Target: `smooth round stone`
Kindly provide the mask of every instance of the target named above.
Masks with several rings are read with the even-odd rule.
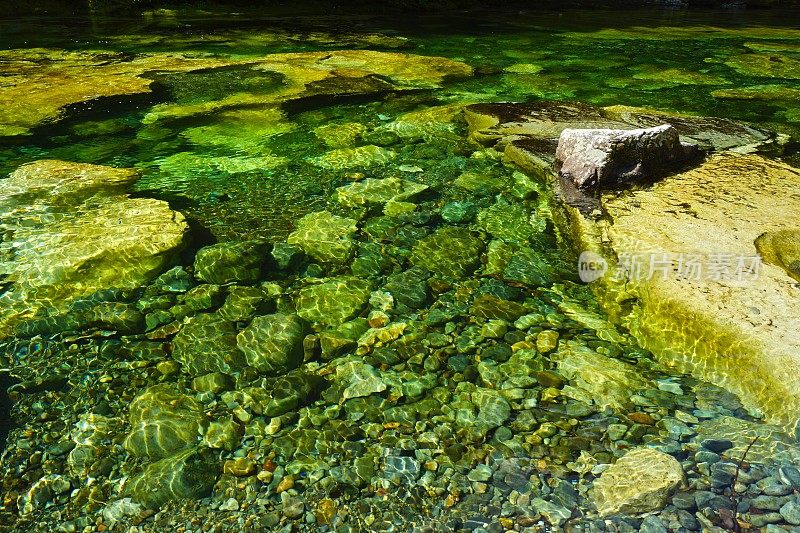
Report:
[[[771,496],[784,496],[793,492],[793,488],[789,485],[786,485],[780,482],[778,478],[770,476],[759,480],[756,484],[763,494]]]
[[[781,480],[786,484],[790,485],[796,489],[796,490],[800,490],[800,470],[793,466],[789,465],[784,465],[779,470],[779,475]]]
[[[659,518],[655,516],[647,516],[643,521],[640,527],[640,533],[668,533],[667,529]]]
[[[770,512],[762,514],[749,514],[749,521],[753,526],[761,528],[768,524],[772,524],[782,522],[783,518],[780,513],[776,512]]]
[[[235,511],[239,510],[239,503],[235,498],[231,497],[224,502],[219,506],[219,510],[224,511]]]
[[[693,493],[687,492],[679,492],[674,495],[672,499],[672,504],[679,509],[690,510],[694,509],[696,507],[695,500]]]
[[[543,354],[548,353],[556,349],[558,343],[559,335],[558,331],[546,330],[539,333],[536,338],[536,347],[539,352]]]
[[[459,223],[466,222],[473,219],[477,213],[477,209],[474,203],[467,201],[456,201],[445,204],[441,211],[441,216],[446,222],[453,223]]]
[[[209,392],[215,394],[228,390],[233,390],[235,383],[232,377],[226,374],[218,372],[213,372],[194,378],[192,381],[192,389],[198,392]]]
[[[781,507],[779,511],[781,515],[789,524],[796,525],[800,525],[800,504],[796,501],[789,501]]]
[[[721,459],[719,455],[713,452],[705,450],[699,450],[695,455],[695,459],[697,462],[714,463],[718,462]]]
[[[764,510],[775,511],[779,510],[783,505],[789,501],[788,497],[782,496],[773,496],[761,495],[753,499],[752,505],[758,509]]]
[[[492,476],[492,469],[486,465],[480,464],[468,473],[467,478],[471,481],[481,482],[488,481]]]
[[[305,506],[302,500],[296,497],[291,495],[287,492],[282,492],[281,495],[283,506],[282,512],[285,517],[292,519],[297,519],[304,515],[305,511]]]
[[[729,449],[733,447],[733,443],[729,440],[721,439],[706,439],[701,442],[701,446],[715,453],[720,454]]]

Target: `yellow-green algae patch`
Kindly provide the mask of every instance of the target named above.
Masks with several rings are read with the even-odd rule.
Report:
[[[0,51],[0,61],[3,65],[4,75],[0,91],[0,136],[27,134],[33,128],[47,121],[59,118],[65,107],[104,97],[141,94],[149,92],[152,81],[143,77],[146,72],[182,72],[219,67],[231,64],[230,60],[202,56],[194,57],[181,54],[167,53],[142,55],[131,59],[122,53],[98,51],[92,52],[78,52],[36,48],[32,49],[16,49]]]
[[[103,97],[141,94],[149,92],[152,81],[144,76],[158,73],[177,73],[233,66],[246,66],[283,76],[285,84],[266,94],[235,92],[218,100],[190,105],[168,104],[157,106],[145,119],[145,124],[163,117],[172,118],[186,117],[239,106],[276,105],[294,98],[319,95],[360,94],[402,89],[436,88],[448,77],[464,77],[472,74],[472,69],[466,64],[448,59],[390,52],[355,50],[274,54],[257,57],[238,56],[229,58],[175,53],[151,53],[131,57],[122,53],[99,51],[80,52],[36,48],[0,51],[5,74],[0,85],[0,136],[28,134],[32,128],[48,121],[58,119],[67,106],[86,102]]]
[[[670,87],[680,85],[724,85],[731,83],[723,78],[699,71],[694,71],[676,68],[669,68],[665,69],[657,66],[647,66],[632,76],[634,79],[655,82],[665,87]]]
[[[771,40],[794,39],[800,39],[800,30],[787,28],[758,27],[742,28],[726,28],[713,26],[697,25],[695,26],[660,26],[656,27],[636,26],[622,29],[612,28],[606,28],[592,32],[568,32],[561,35],[567,38],[584,41],[588,39],[607,40],[654,40],[658,41],[728,39],[767,39]]]
[[[246,92],[238,92],[217,100],[190,105],[174,104],[164,104],[156,106],[144,118],[144,123],[152,123],[162,119],[174,119],[193,116],[236,107],[260,105],[277,105],[293,100],[317,96],[374,94],[394,90],[437,88],[447,79],[471,76],[473,69],[465,63],[444,58],[392,52],[383,52],[363,50],[341,50],[326,52],[300,52],[267,55],[250,61],[254,69],[282,75],[284,80],[284,86],[269,94],[254,94]]]
[[[715,98],[726,99],[751,100],[776,101],[795,102],[800,100],[800,89],[781,85],[760,85],[746,87],[728,88],[716,90],[711,93]]]
[[[195,145],[213,147],[222,147],[238,151],[244,151],[263,150],[264,145],[269,142],[269,138],[294,130],[296,125],[286,120],[284,115],[278,107],[269,107],[261,109],[241,109],[225,111],[213,115],[213,124],[189,128],[182,131],[181,135]]]
[[[761,42],[757,41],[755,42],[748,42],[744,43],[744,46],[752,50],[763,52],[800,52],[800,43],[796,42],[782,42],[778,41],[774,42]]]
[[[626,282],[608,275],[591,284],[607,312],[633,334],[643,347],[653,352],[666,365],[678,371],[692,373],[737,393],[748,408],[787,428],[796,426],[800,401],[800,289],[783,268],[765,262],[757,276],[734,275],[739,258],[751,258],[757,254],[755,242],[763,234],[794,229],[800,202],[800,170],[756,155],[716,154],[701,166],[642,189],[619,193],[603,193],[601,200],[606,216],[598,220],[589,219],[573,208],[566,207],[569,228],[579,249],[596,251],[610,261],[613,272],[625,254],[664,254],[677,264],[681,257],[701,257],[701,268],[713,269],[713,262],[728,259],[733,276],[719,279],[709,270],[699,276],[681,277],[671,268],[667,275],[644,276]]]
[[[750,53],[748,54],[741,54],[726,58],[724,61],[725,64],[743,74],[758,77],[763,77],[793,79],[800,79],[800,60],[783,55]]]
[[[6,337],[17,322],[40,313],[59,312],[75,299],[108,288],[131,289],[141,286],[162,270],[183,244],[187,225],[182,215],[170,209],[166,202],[143,198],[130,198],[124,190],[138,175],[132,170],[50,160],[44,160],[22,166],[0,183],[0,271],[8,288],[0,297],[0,338]]]

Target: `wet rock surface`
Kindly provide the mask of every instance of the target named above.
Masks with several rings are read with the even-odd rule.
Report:
[[[698,159],[699,151],[694,145],[684,145],[680,142],[677,130],[669,124],[646,129],[624,130],[591,130],[567,129],[561,132],[556,153],[557,166],[561,175],[571,180],[580,188],[607,186],[622,182],[633,182],[645,179],[652,179],[693,159]]]
[[[0,201],[3,211],[0,221],[5,233],[0,246],[0,271],[8,288],[1,296],[3,309],[0,313],[0,337],[8,336],[10,328],[25,319],[40,318],[56,314],[79,297],[90,297],[99,291],[113,288],[121,291],[135,289],[159,274],[183,246],[187,226],[182,215],[170,209],[165,202],[142,198],[132,198],[125,194],[125,187],[137,178],[133,170],[48,160],[24,165],[0,184]]]

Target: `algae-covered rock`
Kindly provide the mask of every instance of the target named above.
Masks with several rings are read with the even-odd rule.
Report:
[[[237,330],[234,322],[226,320],[216,314],[201,313],[189,320],[178,333],[173,340],[173,358],[182,364],[183,370],[193,376],[197,376],[213,372],[220,372],[230,374],[241,370],[245,364],[244,354],[237,348]]]
[[[528,212],[523,205],[516,203],[510,203],[503,201],[499,201],[478,213],[477,222],[480,227],[495,238],[508,242],[521,243],[527,243],[532,236],[536,233],[538,228],[531,224],[531,219],[536,220],[535,214]]]
[[[343,277],[341,278],[334,278],[319,284],[308,286],[300,290],[295,301],[298,315],[309,322],[320,323],[335,326],[353,318],[362,310],[369,300],[372,287],[368,281],[356,278]]]
[[[368,129],[363,124],[356,122],[350,122],[342,124],[327,124],[318,127],[313,130],[314,134],[329,147],[334,149],[349,148],[353,147],[362,135]]]
[[[157,509],[166,503],[173,500],[194,499],[202,498],[209,494],[216,480],[219,468],[211,453],[198,448],[191,448],[160,460],[147,466],[143,472],[132,480],[125,488],[125,492],[136,502],[149,509]]]
[[[511,415],[511,407],[507,400],[496,390],[485,388],[479,388],[471,394],[471,400],[478,410],[477,415],[469,430],[483,437],[490,431],[501,426]]]
[[[279,374],[298,367],[303,358],[303,340],[305,328],[302,320],[295,315],[279,314],[274,314],[256,317],[249,326],[239,333],[237,337],[237,345],[244,354],[248,364],[261,372],[273,374]]]
[[[429,290],[427,282],[429,274],[426,270],[416,267],[412,267],[408,269],[388,276],[385,284],[384,289],[390,293],[399,306],[411,309],[419,309],[425,306],[429,297]]]
[[[69,51],[35,48],[4,50],[0,55],[6,75],[0,93],[0,135],[27,135],[33,127],[59,118],[70,104],[84,104],[102,97],[138,95],[150,92],[151,78],[159,78],[160,73],[184,73],[203,70],[202,74],[187,76],[183,85],[168,77],[164,79],[180,101],[188,94],[190,103],[164,104],[159,106],[144,119],[150,124],[163,117],[178,118],[237,107],[275,105],[294,99],[319,95],[366,94],[397,90],[438,87],[446,78],[470,76],[473,70],[464,63],[443,58],[398,53],[357,50],[306,52],[267,55],[262,57],[226,58],[163,52],[136,55],[101,51]],[[207,102],[192,102],[191,91],[216,90],[226,76],[255,83],[244,84],[240,81],[229,88],[229,93]],[[252,109],[236,109],[232,113],[254,113]],[[274,77],[282,77],[283,85],[275,84]],[[228,76],[231,67],[236,67],[235,76]],[[207,132],[199,136],[201,141],[209,137]],[[228,133],[236,137],[236,130],[227,129]]]
[[[232,321],[247,321],[251,319],[256,315],[270,312],[274,307],[274,303],[264,289],[260,287],[233,286],[229,288],[227,297],[224,304],[220,308],[217,313],[222,319]]]
[[[642,376],[636,368],[619,360],[612,359],[574,341],[568,341],[560,344],[557,352],[550,357],[557,365],[559,373],[571,381],[571,386],[565,388],[565,394],[576,399],[595,403],[602,408],[608,406],[618,409],[630,407],[631,398],[637,391],[655,387],[650,381]]]
[[[338,383],[341,389],[342,397],[345,400],[352,398],[364,397],[384,391],[387,387],[376,369],[368,364],[357,361],[348,361],[336,367],[335,379]]]
[[[595,481],[590,496],[602,517],[616,514],[637,515],[659,511],[665,507],[669,498],[679,486],[685,483],[684,473],[680,463],[673,457],[663,452],[649,448],[641,447],[630,450]]]
[[[287,240],[288,244],[300,246],[308,255],[323,263],[345,263],[353,253],[354,246],[353,237],[357,229],[355,220],[334,215],[326,211],[309,213],[297,222],[297,229],[289,235]]]
[[[315,375],[300,371],[293,371],[273,381],[270,391],[270,399],[263,407],[263,415],[268,416],[278,416],[297,409],[314,401],[326,384],[325,380]]]
[[[477,297],[472,304],[470,308],[470,314],[478,317],[492,319],[500,319],[508,321],[514,321],[525,313],[525,308],[520,303],[505,299],[489,294],[484,294]]]
[[[235,450],[239,445],[244,434],[244,429],[241,424],[234,420],[230,419],[224,419],[226,420],[212,421],[209,425],[203,437],[203,443],[211,448],[228,450],[229,451]]]
[[[711,93],[715,98],[722,99],[745,100],[780,101],[781,102],[796,102],[800,97],[800,89],[791,86],[777,85],[760,85],[756,86],[736,87],[715,90]]]
[[[68,105],[85,103],[103,97],[149,93],[152,80],[144,78],[143,73],[157,71],[174,72],[213,68],[228,64],[228,60],[206,57],[191,57],[180,54],[162,53],[143,55],[132,58],[127,54],[112,52],[83,52],[38,48],[28,49],[11,49],[0,52],[0,60],[4,65],[4,83],[0,89],[0,136],[29,134],[32,128],[59,118]]]
[[[800,230],[792,229],[787,229],[774,232],[768,232],[761,235],[755,240],[755,245],[758,252],[764,261],[768,263],[782,268],[793,278],[800,281]]]
[[[480,258],[484,247],[483,242],[466,229],[455,227],[443,227],[427,237],[419,241],[412,251],[411,260],[413,264],[449,279],[462,279],[476,270],[480,264]]]
[[[733,56],[725,59],[724,63],[742,73],[752,76],[759,77],[782,78],[795,80],[800,79],[800,60],[785,55],[773,54],[746,53]]]
[[[265,152],[267,143],[271,137],[290,132],[295,129],[296,125],[287,120],[283,112],[277,107],[267,107],[258,109],[236,109],[212,114],[213,122],[207,125],[188,128],[182,130],[181,135],[195,145],[206,147],[220,147],[230,149],[240,153],[247,153],[254,154],[253,161],[257,161],[259,156]],[[220,157],[212,160],[225,170],[225,160],[236,162],[249,160],[245,158],[224,158]],[[228,166],[227,171],[234,171],[232,167]],[[262,168],[271,168],[271,166],[262,166]],[[249,170],[257,170],[257,166]]]
[[[5,233],[0,248],[0,274],[10,286],[0,297],[0,337],[7,333],[3,330],[15,322],[44,310],[49,313],[62,311],[76,298],[109,288],[132,289],[145,284],[162,270],[182,247],[187,226],[182,215],[171,210],[165,202],[143,198],[131,198],[124,194],[124,187],[137,178],[134,171],[85,164],[46,160],[23,165],[0,183],[0,225]]]
[[[367,168],[375,166],[384,165],[396,157],[396,153],[381,147],[373,145],[368,145],[355,148],[342,148],[330,151],[320,156],[310,160],[311,163],[324,169],[340,171],[355,168]]]
[[[423,140],[428,141],[439,139],[458,139],[455,121],[461,117],[464,104],[457,103],[425,108],[402,114],[393,121],[377,128],[370,135],[381,135],[389,133],[405,141]]]
[[[256,414],[272,417],[279,416],[294,410],[315,400],[318,394],[325,387],[325,380],[317,376],[297,369],[277,378],[265,379],[262,386],[248,387],[223,395],[223,400],[230,402],[234,401]]]
[[[218,284],[235,283],[252,283],[258,280],[261,272],[261,267],[265,260],[266,246],[260,243],[248,242],[227,242],[204,247],[197,251],[194,264],[195,277],[208,283]]]
[[[131,430],[124,442],[125,447],[132,455],[154,459],[164,458],[176,452],[193,446],[199,439],[206,424],[201,405],[192,398],[176,392],[172,385],[160,384],[150,387],[131,402],[129,417]]]
[[[365,318],[358,318],[342,324],[332,329],[323,331],[319,335],[321,352],[323,360],[331,360],[349,350],[356,348],[358,339],[369,329],[369,324]]]
[[[269,54],[260,58],[240,59],[238,64],[249,64],[253,70],[282,76],[284,86],[272,92],[235,92],[226,97],[193,104],[158,104],[144,119],[144,123],[153,123],[163,119],[174,119],[200,115],[233,108],[273,106],[300,99],[315,97],[336,97],[346,95],[381,94],[387,92],[439,87],[445,79],[471,76],[473,69],[466,64],[446,58],[364,50],[321,51]]]
[[[702,166],[664,180],[647,189],[628,192],[623,199],[611,194],[601,196],[605,220],[594,221],[569,210],[570,230],[584,250],[594,250],[610,261],[610,273],[591,284],[612,320],[625,326],[644,348],[650,350],[660,361],[678,371],[695,374],[739,395],[746,407],[757,413],[763,413],[768,421],[793,429],[800,409],[800,360],[797,355],[800,344],[796,317],[800,312],[800,300],[795,281],[784,267],[791,267],[792,252],[786,254],[787,264],[778,256],[782,250],[791,251],[791,236],[796,227],[800,173],[794,167],[758,156],[726,153],[712,156]],[[649,261],[649,251],[658,250],[657,259],[665,258],[669,270],[664,276],[659,269],[653,276],[641,274],[642,261]],[[761,262],[756,242],[769,262]]]
[[[411,199],[427,189],[426,185],[398,178],[390,177],[382,179],[376,179],[370,178],[338,188],[336,194],[336,198],[341,205],[348,207],[368,206],[374,204],[385,204],[391,201],[402,201]]]

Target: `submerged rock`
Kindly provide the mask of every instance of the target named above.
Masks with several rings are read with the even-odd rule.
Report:
[[[402,201],[411,199],[427,189],[427,185],[392,177],[379,179],[368,178],[362,181],[337,188],[336,198],[341,205],[348,207],[367,206],[373,204],[385,204],[391,201]]]
[[[103,97],[149,93],[152,81],[142,75],[149,72],[181,72],[218,67],[231,63],[230,60],[207,57],[192,57],[181,54],[165,53],[141,55],[132,59],[129,54],[110,52],[83,52],[37,48],[4,50],[0,55],[8,81],[0,89],[0,136],[29,134],[32,128],[59,118],[68,105],[85,103]]]
[[[384,391],[387,387],[386,383],[381,379],[379,373],[375,368],[368,364],[356,361],[349,361],[337,366],[335,377],[341,388],[342,399],[359,398]]]
[[[201,405],[192,398],[176,392],[170,384],[159,384],[151,387],[135,398],[131,404],[129,417],[132,428],[124,443],[125,447],[132,455],[154,459],[164,458],[176,452],[193,446],[199,439],[206,424]]]
[[[444,227],[418,242],[412,251],[411,260],[414,265],[421,267],[449,279],[461,280],[474,271],[480,266],[480,257],[484,247],[483,242],[469,231],[458,227]]]
[[[288,236],[287,244],[299,246],[311,257],[323,263],[345,263],[351,256],[355,247],[353,237],[357,228],[355,220],[334,215],[326,211],[307,214],[297,222],[297,229]]]
[[[745,150],[768,147],[786,141],[776,134],[727,119],[673,114],[650,109],[625,106],[612,106],[601,108],[575,102],[536,102],[523,104],[475,104],[465,107],[465,113],[471,138],[486,145],[505,149],[508,156],[517,161],[515,151],[522,150],[534,156],[547,167],[553,162],[559,136],[565,129],[609,129],[628,130],[654,127],[668,123],[676,129],[682,142],[696,145],[703,150],[722,150],[734,148]]]
[[[800,407],[800,362],[797,356],[800,343],[796,318],[800,312],[796,282],[784,267],[763,262],[757,252],[757,241],[769,257],[784,249],[778,238],[772,247],[769,237],[756,241],[765,233],[779,236],[795,227],[795,214],[800,207],[795,190],[800,184],[800,173],[793,167],[755,155],[719,154],[708,159],[702,166],[672,177],[645,190],[631,191],[624,200],[610,195],[601,197],[606,219],[595,222],[574,211],[570,211],[571,230],[585,250],[595,250],[611,261],[609,274],[592,284],[611,319],[625,324],[641,345],[673,368],[709,380],[739,395],[748,408],[765,414],[769,421],[794,429]],[[658,250],[657,254],[640,254],[636,250]],[[648,275],[652,259],[659,268]]]
[[[146,283],[163,269],[183,245],[187,226],[182,215],[171,210],[165,202],[143,198],[129,198],[123,188],[137,178],[135,171],[93,165],[46,160],[23,165],[0,183],[0,226],[5,231],[0,247],[0,274],[10,286],[0,297],[0,338],[8,333],[7,328],[24,317],[30,317],[43,310],[49,313],[63,310],[75,299],[107,288],[134,289]]]
[[[260,243],[246,242],[227,242],[204,247],[197,251],[194,264],[195,276],[202,281],[215,284],[238,283],[253,283],[259,279],[261,268],[266,256],[266,246]]]
[[[619,182],[652,179],[665,171],[684,163],[699,154],[694,146],[681,144],[677,129],[668,124],[652,128],[628,130],[601,130],[567,129],[561,132],[556,154],[560,175],[572,180],[579,188],[602,187]]]
[[[631,398],[637,391],[655,387],[636,368],[619,360],[612,359],[574,341],[567,341],[559,344],[559,349],[551,358],[556,362],[559,373],[571,381],[572,385],[564,388],[564,394],[589,403],[593,402],[602,407],[610,406],[616,409],[624,409],[630,407]]]
[[[300,290],[295,301],[298,315],[310,322],[336,326],[356,316],[368,302],[371,292],[371,285],[368,281],[356,278],[343,277],[341,278],[334,278],[319,284],[309,286]]]
[[[636,448],[629,451],[595,481],[591,493],[592,499],[601,515],[606,516],[617,514],[638,515],[661,510],[666,506],[668,499],[678,487],[685,483],[684,473],[680,463],[670,455],[650,448]]]
[[[244,354],[248,364],[261,372],[273,374],[279,374],[298,367],[303,360],[303,340],[305,328],[302,320],[295,315],[279,314],[256,317],[249,326],[239,333],[237,337],[237,345]]]
[[[189,320],[180,330],[173,340],[173,358],[182,364],[183,370],[193,376],[197,376],[213,372],[232,374],[242,369],[245,365],[245,356],[237,346],[237,331],[235,323],[224,319],[215,313],[200,313]]]
[[[310,160],[311,163],[324,169],[340,171],[353,168],[367,168],[375,166],[383,165],[395,158],[397,154],[393,151],[373,145],[368,145],[354,148],[343,148],[330,151],[316,158]]]
[[[771,232],[767,232],[759,236],[755,241],[755,246],[759,254],[765,262],[783,268],[787,274],[796,280],[800,281],[800,230],[792,229],[787,229]]]
[[[130,495],[131,499],[149,509],[157,509],[171,500],[193,499],[205,497],[211,490],[216,480],[219,468],[213,459],[212,454],[198,448],[191,448],[184,451],[158,461],[147,466],[144,471],[126,486],[125,492]]]

